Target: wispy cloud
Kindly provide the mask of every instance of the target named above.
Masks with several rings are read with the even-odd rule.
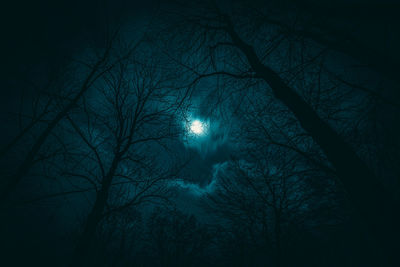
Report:
[[[192,183],[183,179],[173,181],[171,185],[187,192],[190,194],[197,196],[201,196],[205,194],[212,193],[215,191],[218,181],[219,174],[224,171],[227,165],[227,161],[222,163],[218,163],[213,165],[212,177],[211,182],[204,186],[202,186],[196,183]]]

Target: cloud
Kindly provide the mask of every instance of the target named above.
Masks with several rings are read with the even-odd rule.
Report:
[[[188,181],[184,180],[177,180],[173,182],[172,186],[176,187],[182,191],[182,190],[192,195],[197,196],[202,196],[205,194],[213,193],[215,190],[218,182],[218,178],[221,172],[224,172],[226,167],[228,164],[228,162],[221,162],[223,163],[218,163],[213,165],[212,168],[212,176],[211,180],[207,185],[201,186],[200,184],[196,183],[192,183]]]

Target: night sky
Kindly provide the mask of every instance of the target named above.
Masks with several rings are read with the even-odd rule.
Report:
[[[258,1],[107,1],[41,1],[11,1],[2,7],[1,27],[0,152],[0,266],[387,266],[398,266],[399,209],[400,201],[400,101],[398,68],[400,39],[398,12],[400,7],[396,0],[344,1],[282,0]]]

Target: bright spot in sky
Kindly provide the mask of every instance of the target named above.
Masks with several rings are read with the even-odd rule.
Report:
[[[201,135],[204,131],[204,127],[202,122],[198,120],[195,120],[191,123],[190,128],[191,132],[192,132],[197,135]]]

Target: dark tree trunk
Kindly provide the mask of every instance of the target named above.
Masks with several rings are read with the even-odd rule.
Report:
[[[82,233],[74,252],[70,266],[87,266],[87,259],[88,253],[90,249],[92,241],[95,235],[97,227],[103,217],[103,212],[107,202],[112,180],[120,162],[120,158],[117,154],[114,158],[109,170],[107,174],[102,181],[102,185],[100,190],[97,194],[95,203],[87,219]]]
[[[280,220],[280,216],[279,214],[275,214],[276,218],[275,219],[275,225],[274,229],[275,233],[276,257],[276,266],[278,267],[282,266],[282,257],[281,238],[281,227],[280,229],[281,224]]]
[[[345,189],[348,193],[358,212],[366,221],[378,247],[384,247],[394,260],[396,239],[398,240],[398,227],[395,207],[394,202],[390,196],[386,193],[382,185],[366,165],[343,139],[340,135],[333,130],[328,124],[324,122],[310,106],[271,69],[261,63],[253,48],[242,40],[235,30],[233,25],[228,16],[223,15],[227,23],[226,31],[232,40],[233,44],[245,55],[250,65],[255,72],[257,76],[264,80],[271,88],[275,97],[291,110],[301,125],[311,136],[324,152],[329,160],[335,168],[339,178]]]

